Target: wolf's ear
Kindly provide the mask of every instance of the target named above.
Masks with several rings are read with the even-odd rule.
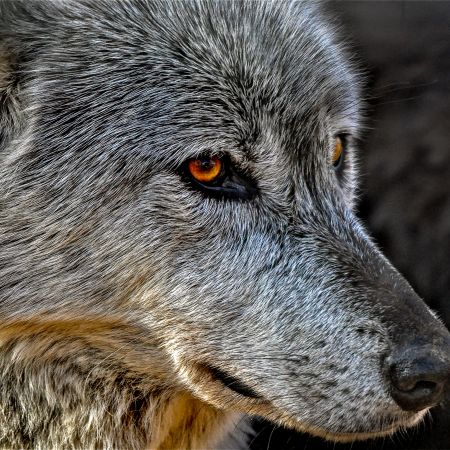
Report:
[[[6,45],[0,41],[0,151],[4,148],[17,131],[19,126],[20,118],[19,85],[17,66],[17,62],[11,50],[8,49]]]
[[[22,120],[23,112],[23,106],[21,105],[20,96],[21,75],[20,64],[22,57],[20,49],[27,47],[20,37],[19,31],[22,27],[20,26],[18,21],[24,14],[26,2],[23,0],[0,0],[0,152],[5,148],[18,131]]]
[[[0,152],[5,148],[11,140],[15,137],[26,120],[25,113],[26,108],[24,96],[22,95],[23,85],[31,79],[30,75],[35,68],[34,63],[39,53],[39,49],[42,36],[52,22],[50,13],[59,5],[63,6],[62,0],[0,0]]]
[[[24,58],[21,49],[26,49],[27,45],[21,39],[19,31],[22,27],[18,21],[25,10],[22,6],[26,5],[23,0],[0,0],[0,153],[17,134],[23,122],[24,110],[20,96],[21,88],[21,78],[22,76],[21,63]]]

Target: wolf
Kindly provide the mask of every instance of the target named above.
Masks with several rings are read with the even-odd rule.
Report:
[[[450,333],[378,249],[355,214],[357,191],[356,149],[361,130],[360,71],[339,39],[336,27],[314,2],[285,1],[153,0],[0,0],[0,444],[2,448],[71,449],[193,449],[246,447],[249,417],[256,416],[334,441],[351,441],[386,435],[418,424],[433,405],[439,404],[450,376]]]

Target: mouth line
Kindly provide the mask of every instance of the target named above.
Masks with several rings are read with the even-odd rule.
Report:
[[[209,371],[213,378],[222,383],[225,387],[242,396],[255,400],[263,400],[263,398],[252,388],[248,386],[244,383],[238,379],[224,371],[213,366],[208,365],[204,367]]]

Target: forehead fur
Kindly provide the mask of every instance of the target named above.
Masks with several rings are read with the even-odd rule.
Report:
[[[27,92],[29,107],[36,111],[35,131],[40,131],[39,143],[53,140],[74,137],[74,120],[90,123],[91,127],[73,140],[73,145],[82,148],[91,147],[106,136],[115,143],[114,147],[126,142],[128,150],[144,149],[152,142],[164,156],[175,155],[180,160],[203,149],[190,145],[198,139],[207,148],[221,140],[221,145],[236,145],[257,139],[262,130],[269,128],[282,136],[291,135],[300,139],[311,122],[328,114],[343,128],[354,127],[358,116],[354,77],[338,45],[325,32],[316,7],[310,2],[275,1],[255,2],[235,1],[143,2],[132,0],[116,2],[113,8],[110,1],[54,1],[51,8],[39,1],[16,0],[2,9],[3,38],[9,34],[20,52],[26,52],[22,71],[40,79]]]

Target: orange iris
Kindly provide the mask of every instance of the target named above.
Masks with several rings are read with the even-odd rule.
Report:
[[[332,157],[332,162],[335,166],[339,164],[340,159],[342,155],[343,149],[343,143],[341,138],[339,137],[336,138],[336,139],[334,151]]]
[[[220,176],[222,169],[222,161],[217,157],[204,157],[206,158],[193,159],[188,162],[188,168],[190,173],[194,179],[200,182],[204,183],[208,183],[212,182]]]

